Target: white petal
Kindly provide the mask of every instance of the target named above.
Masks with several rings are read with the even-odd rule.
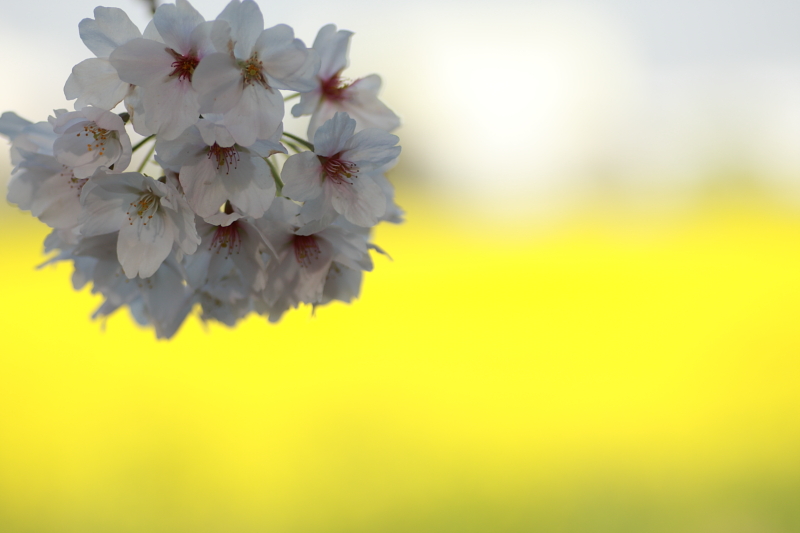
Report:
[[[318,86],[316,75],[319,69],[319,56],[315,51],[307,49],[302,41],[294,38],[294,32],[288,25],[280,24],[263,31],[255,44],[255,49],[259,55],[259,59],[263,64],[263,70],[270,78],[278,83],[273,85],[280,89],[289,89],[304,92],[312,90]]]
[[[353,135],[357,123],[345,113],[337,113],[334,117],[323,124],[316,132],[314,136],[314,145],[316,153],[327,157],[332,156],[343,151],[347,142]]]
[[[331,245],[324,239],[316,237],[316,243],[321,252],[306,265],[299,267],[299,278],[297,286],[295,288],[295,296],[299,301],[307,303],[318,303],[321,299],[324,286],[324,282],[331,264],[333,255],[333,251]],[[286,260],[295,261],[293,254]]]
[[[81,211],[80,199],[80,191],[75,183],[71,180],[71,176],[66,176],[59,173],[44,182],[37,192],[31,207],[32,214],[53,228],[75,228],[78,224],[78,218]]]
[[[235,107],[225,114],[223,123],[237,143],[242,146],[250,146],[258,139],[269,139],[281,124],[284,116],[284,103],[281,94],[275,90],[268,90],[256,84],[246,86],[241,98]]]
[[[116,49],[110,56],[110,61],[119,74],[120,79],[129,83],[140,86],[162,82],[173,71],[171,65],[175,59],[168,53],[165,45],[154,41],[140,38],[132,40]]]
[[[138,276],[146,278],[154,274],[171,250],[173,243],[172,225],[167,223],[162,214],[157,211],[151,219],[134,218],[131,224],[124,224],[120,230],[117,246],[117,257],[127,277],[132,278]]]
[[[125,198],[119,197],[113,200],[108,200],[102,201],[93,197],[89,197],[83,204],[83,208],[79,217],[79,224],[81,224],[81,233],[84,235],[97,235],[109,233],[117,231],[124,225],[128,223],[126,210],[130,203],[125,201]]]
[[[287,154],[288,152],[286,148],[279,142],[282,135],[282,128],[279,128],[270,140],[258,140],[247,148],[249,151],[262,157],[269,157],[277,153]]]
[[[294,117],[298,117],[312,113],[316,110],[320,103],[321,97],[321,93],[318,88],[310,92],[301,94],[299,103],[295,104],[292,108],[291,112]],[[313,138],[313,135],[309,135],[309,138]]]
[[[12,176],[8,184],[8,190],[6,198],[8,202],[16,205],[21,209],[26,210],[30,210],[30,205],[32,201],[34,193],[34,184],[30,181],[21,179],[17,176]]]
[[[363,275],[361,270],[355,270],[334,262],[326,278],[324,290],[324,299],[339,300],[348,303],[359,296],[360,288]]]
[[[151,19],[148,23],[145,29],[142,33],[141,37],[148,40],[159,42],[165,44],[163,39],[157,29],[155,25],[154,20]]]
[[[318,106],[314,110],[309,122],[307,133],[308,139],[314,139],[317,131],[323,124],[334,117],[336,113],[342,111],[342,106],[337,102],[321,98],[320,97]]]
[[[146,186],[145,177],[138,173],[129,173],[106,175],[99,171],[96,176],[92,177],[84,186],[81,193],[81,203],[83,207],[79,220],[82,225],[81,230],[82,235],[97,235],[117,231],[128,222],[127,212],[131,202],[136,201]]]
[[[199,233],[203,236],[199,251],[185,258],[185,268],[187,276],[186,281],[191,287],[197,289],[206,283],[209,263],[212,255],[209,251],[210,246],[215,227],[202,221],[198,221]]]
[[[83,136],[77,137],[75,133],[69,130],[55,141],[54,146],[58,161],[65,166],[72,167],[76,178],[88,178],[98,169],[103,168],[107,169],[119,159],[122,153],[121,145],[116,138],[109,136],[103,147],[98,148],[92,136]]]
[[[348,66],[348,52],[350,41],[353,33],[345,30],[336,31],[336,26],[332,24],[328,24],[320,29],[312,47],[319,53],[321,60],[321,64],[319,72],[319,77],[326,80],[330,78],[344,69]]]
[[[353,185],[339,184],[330,186],[333,191],[331,201],[335,210],[343,215],[350,222],[361,227],[370,227],[375,225],[386,210],[386,199],[380,187],[368,176],[363,175],[353,180]]]
[[[320,234],[331,243],[335,251],[334,260],[343,264],[353,269],[370,271],[374,267],[367,251],[367,242],[364,235],[344,230],[342,227],[332,226]]]
[[[383,192],[387,200],[387,204],[386,211],[382,217],[382,221],[386,221],[395,224],[401,224],[404,220],[405,212],[394,202],[394,188],[382,172],[370,173],[370,176],[381,189]]]
[[[310,235],[321,231],[331,225],[339,216],[339,215],[332,205],[330,196],[325,195],[322,195],[312,200],[305,202],[300,211],[300,220],[303,225],[300,229],[296,230],[296,234],[301,235]]]
[[[224,21],[210,21],[199,24],[192,32],[189,39],[191,50],[194,51],[199,59],[218,51],[226,52],[226,47],[219,51],[215,45],[216,40],[222,40],[229,39],[230,31],[230,27],[228,23]]]
[[[8,187],[7,200],[24,210],[32,210],[32,204],[41,186],[54,175],[60,174],[63,168],[53,156],[42,154],[26,154],[25,159],[15,171]]]
[[[156,143],[156,152],[155,159],[163,168],[171,170],[175,172],[180,172],[181,168],[186,165],[194,165],[207,155],[207,145],[203,140],[196,127],[190,127],[183,132],[178,138],[170,140],[163,139],[159,137]]]
[[[226,21],[230,24],[232,37],[236,41],[234,52],[237,58],[245,60],[249,58],[255,43],[264,27],[263,16],[257,4],[251,0],[245,0],[241,3],[236,0],[232,0],[219,15],[216,19]]]
[[[402,148],[396,145],[399,140],[397,136],[375,128],[370,128],[361,131],[348,140],[342,157],[357,164],[362,171],[375,169],[390,162],[398,157]]]
[[[214,215],[205,218],[204,221],[215,226],[228,226],[235,221],[243,217],[243,215],[239,213],[235,212],[228,214],[223,212],[219,212]]]
[[[305,152],[289,157],[282,168],[281,178],[284,183],[282,194],[287,197],[297,201],[306,201],[318,197],[322,192],[322,167],[317,155],[312,152]]]
[[[261,157],[249,157],[243,153],[237,168],[231,169],[230,173],[222,178],[228,193],[228,198],[232,204],[245,214],[259,219],[270,206],[276,195],[276,186],[266,162]]]
[[[198,121],[200,113],[199,97],[188,80],[175,77],[163,83],[151,86],[142,87],[142,98],[143,104],[148,110],[146,117],[146,128],[156,131],[159,139],[170,140],[176,139],[189,127],[193,125]]]
[[[87,119],[94,122],[102,128],[109,130],[124,131],[124,124],[121,118],[116,114],[101,108],[89,106],[80,110],[80,111]]]
[[[382,81],[379,75],[375,74],[371,74],[363,78],[358,79],[350,85],[350,88],[358,88],[358,93],[361,95],[366,95],[368,94],[376,97],[382,85]]]
[[[148,136],[155,133],[147,128],[145,125],[146,116],[145,109],[142,103],[141,94],[141,87],[129,85],[129,89],[124,101],[125,107],[131,118],[131,123],[135,132],[144,137]]]
[[[148,315],[156,329],[158,338],[168,338],[176,332],[189,310],[191,306],[187,301],[187,291],[182,283],[183,275],[179,271],[174,259],[167,259],[155,273],[148,284],[143,284],[140,293],[147,309]]]
[[[107,59],[90,58],[79,63],[73,68],[64,88],[65,95],[68,100],[76,99],[75,108],[79,109],[88,105],[92,105],[106,109],[113,109],[126,96],[129,84],[120,80],[116,70]]]
[[[195,253],[200,242],[200,238],[197,232],[195,222],[195,215],[186,201],[182,201],[183,206],[177,211],[169,209],[164,209],[165,217],[170,220],[173,227],[174,241],[184,253],[190,255]]]
[[[141,33],[123,10],[118,8],[96,7],[94,11],[95,19],[83,19],[79,24],[79,30],[80,36],[86,46],[99,58],[107,58],[116,47],[130,40],[140,37]]]
[[[0,116],[0,133],[13,141],[17,135],[21,134],[25,129],[27,127],[33,124],[32,122],[19,116],[13,112],[5,111]]]
[[[367,128],[375,127],[390,132],[400,126],[400,118],[383,103],[378,98],[381,81],[378,75],[373,74],[357,80],[345,90],[346,99],[340,103],[341,109],[349,113],[358,123],[357,131]]]
[[[53,154],[53,145],[58,136],[53,130],[53,125],[48,121],[28,125],[24,127],[23,131],[14,137],[11,152],[11,159],[12,165],[17,165],[21,163],[23,159],[27,157],[23,152],[32,153],[37,153],[51,155]],[[6,127],[13,129],[13,125],[6,124]]]
[[[161,211],[172,224],[174,239],[184,253],[193,254],[200,241],[195,224],[195,215],[184,196],[176,187],[177,183],[173,185],[172,180],[167,179],[166,184],[156,180],[151,180],[153,190],[161,196],[160,203]]]
[[[219,212],[220,208],[227,198],[227,191],[218,176],[216,162],[204,157],[197,164],[181,167],[179,178],[188,202],[197,214],[202,217],[211,216]]]
[[[230,51],[233,49],[234,45],[231,34],[231,26],[227,21],[221,20],[215,20],[211,28],[209,37],[212,45],[212,50],[208,51],[208,54],[215,52],[230,54]]]
[[[164,41],[170,48],[183,55],[189,52],[192,47],[190,37],[193,30],[200,24],[204,22],[202,15],[185,0],[177,0],[177,5],[171,4],[163,4],[159,6],[153,17],[154,23]]]
[[[251,288],[256,291],[262,290],[266,284],[266,274],[263,263],[260,258],[260,252],[264,247],[265,243],[260,233],[253,225],[244,222],[239,224],[239,230],[242,241],[242,249],[248,253],[235,254],[232,258],[243,279],[246,283],[250,284]]]
[[[235,60],[227,53],[215,53],[207,56],[202,59],[195,70],[192,77],[192,83],[195,89],[200,95],[201,113],[225,113],[234,107],[242,97],[243,85],[241,71],[238,67]]]
[[[204,143],[208,146],[213,146],[214,143],[223,148],[228,148],[236,144],[235,140],[227,129],[223,124],[219,123],[224,119],[224,115],[221,115],[209,113],[204,115],[202,120],[199,120],[196,125]]]

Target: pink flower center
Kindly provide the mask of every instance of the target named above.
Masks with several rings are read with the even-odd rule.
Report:
[[[83,132],[79,132],[75,135],[78,137],[83,136],[88,138],[92,137],[87,144],[87,151],[90,152],[94,150],[98,151],[98,156],[104,155],[104,153],[106,142],[110,137],[114,137],[114,134],[105,129],[101,128],[94,122],[84,123]]]
[[[88,182],[88,178],[79,179],[75,177],[73,171],[68,166],[62,165],[63,170],[60,174],[60,176],[66,179],[69,185],[70,189],[76,190],[77,196],[80,197],[81,192],[84,185]]]
[[[177,76],[181,81],[186,80],[191,81],[193,73],[200,61],[195,54],[191,52],[186,55],[182,55],[172,49],[167,48],[167,52],[175,58],[175,60],[171,65],[174,69],[170,76],[172,77]]]
[[[133,225],[133,218],[137,216],[141,219],[146,219],[143,223],[144,226],[152,218],[158,207],[158,196],[149,191],[139,197],[138,201],[130,203],[130,207],[126,214],[128,218],[130,225]]]
[[[208,158],[211,159],[216,158],[217,167],[218,171],[224,164],[226,168],[226,174],[229,174],[231,165],[236,170],[240,158],[237,150],[235,146],[228,147],[224,148],[219,146],[216,142],[208,150]]]
[[[326,80],[321,80],[321,88],[322,98],[333,101],[342,101],[347,99],[348,97],[346,90],[351,84],[341,78],[337,74]]]
[[[235,221],[227,226],[218,226],[213,236],[209,250],[216,248],[216,253],[219,254],[223,249],[227,250],[228,256],[234,253],[238,254],[242,243],[237,221]]]
[[[320,247],[316,241],[316,238],[312,235],[307,236],[295,235],[294,237],[293,246],[296,260],[300,265],[302,267],[310,267],[313,261],[317,259],[321,253]]]
[[[263,72],[263,62],[258,60],[258,54],[254,53],[247,61],[240,63],[243,79],[245,86],[256,83],[269,90],[270,87]]]
[[[359,171],[358,167],[355,163],[341,159],[341,152],[329,157],[318,156],[322,166],[323,179],[330,179],[333,183],[340,184],[352,184],[348,179],[354,178]]]

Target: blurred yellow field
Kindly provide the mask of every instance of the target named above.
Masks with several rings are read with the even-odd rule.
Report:
[[[293,311],[276,327],[255,316],[234,330],[190,320],[172,342],[160,342],[121,313],[103,327],[87,318],[100,301],[86,291],[74,293],[66,265],[36,271],[46,227],[24,213],[3,207],[4,348],[0,357],[0,532],[198,532],[303,531],[789,532],[800,530],[800,358],[800,216],[758,204],[702,209],[666,224],[623,213],[612,218],[592,209],[544,230],[475,223],[463,225],[410,196],[399,198],[409,214],[405,226],[379,228],[376,240],[394,259],[378,257],[357,303]]]
[[[0,533],[799,533],[800,527],[800,21],[797,1],[464,1],[296,0],[284,2],[197,0],[164,9],[151,25],[153,8],[174,0],[114,0],[96,11],[97,0],[4,2],[0,25],[0,115],[0,150],[0,197],[11,200],[0,202],[3,346],[0,350]],[[400,161],[388,173],[408,223],[378,225],[374,239],[392,258],[375,253],[357,302],[290,311],[277,326],[253,315],[232,329],[190,317],[171,341],[160,341],[122,310],[104,323],[89,318],[102,301],[88,289],[73,291],[67,263],[38,269],[47,227],[9,202],[32,205],[33,183],[60,174],[34,208],[88,234],[113,231],[100,223],[106,208],[148,224],[154,247],[130,241],[117,260],[134,275],[146,256],[130,250],[162,250],[154,269],[170,251],[151,190],[124,201],[104,199],[96,171],[177,171],[186,202],[183,251],[193,250],[192,213],[213,218],[237,209],[257,219],[274,199],[262,157],[278,147],[253,142],[274,136],[322,151],[302,165],[296,157],[279,181],[285,197],[314,203],[312,189],[387,165],[398,155],[392,137],[376,138],[371,163],[362,168],[345,157],[349,119],[341,121],[335,150],[311,134],[323,110],[347,110],[400,137]],[[349,204],[350,222],[366,228],[385,215],[382,192],[361,183],[371,200]],[[239,232],[205,227],[201,251],[239,249]],[[137,123],[131,144],[140,146],[129,167],[120,116],[104,116],[106,108]],[[170,278],[196,289],[215,267],[198,253],[195,275]],[[298,262],[315,259],[321,248],[286,231]],[[246,292],[263,287],[264,265],[249,269]],[[46,121],[52,125],[25,139],[23,121]],[[325,204],[306,203],[307,221],[324,219]],[[275,253],[268,276],[289,288],[293,269],[275,276]],[[189,151],[174,144],[186,135],[204,141]],[[42,141],[51,131],[59,131],[59,145]],[[57,159],[32,158],[35,146]],[[270,41],[286,47],[265,56]],[[13,157],[4,136],[17,138]]]

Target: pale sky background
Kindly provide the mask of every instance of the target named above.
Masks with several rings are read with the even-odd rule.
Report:
[[[267,26],[286,22],[310,46],[320,26],[332,22],[354,32],[348,78],[377,73],[384,78],[383,100],[404,119],[399,133],[403,147],[402,177],[450,207],[483,215],[513,219],[558,211],[595,190],[612,189],[645,205],[681,205],[713,175],[738,173],[757,179],[800,206],[800,22],[800,2],[785,0],[701,0],[493,1],[417,0],[400,3],[381,0],[294,0],[290,2],[260,2]],[[0,67],[6,76],[0,88],[0,111],[12,110],[33,121],[44,120],[53,108],[71,107],[61,91],[73,65],[92,55],[78,38],[78,21],[91,16],[97,0],[6,2],[0,22]],[[143,30],[149,16],[143,1],[129,0],[106,3],[124,9]],[[216,17],[225,2],[198,0],[192,3],[208,18]],[[7,151],[2,150],[0,165],[7,165]]]

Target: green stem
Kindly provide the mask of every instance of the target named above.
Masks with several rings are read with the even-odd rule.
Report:
[[[301,144],[309,149],[309,150],[314,151],[314,145],[311,143],[299,137],[284,131],[283,135],[292,139]]]
[[[148,153],[141,163],[138,169],[137,168],[137,172],[141,173],[146,165],[149,161],[153,154],[155,150],[155,144],[153,144]]]
[[[135,153],[139,148],[152,139],[155,138],[155,134],[153,134],[147,137],[146,137],[136,144],[132,149],[132,153]]]
[[[297,93],[284,97],[284,101],[288,101],[292,99],[294,99],[300,96],[300,93]]]
[[[273,162],[268,159],[269,158],[264,158],[264,159],[270,168],[272,176],[275,182],[277,190],[276,195],[281,197],[282,189],[284,185],[281,179],[278,171]]]
[[[297,146],[297,145],[291,142],[284,140],[283,143],[294,151],[294,152],[299,153],[300,153],[306,150],[299,149],[301,148]]]

